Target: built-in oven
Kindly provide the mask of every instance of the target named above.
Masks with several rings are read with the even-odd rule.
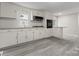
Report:
[[[47,19],[47,28],[52,28],[53,26],[53,21],[51,19]]]

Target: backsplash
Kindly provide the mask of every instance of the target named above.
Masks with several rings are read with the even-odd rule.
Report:
[[[0,28],[13,28],[24,27],[28,27],[39,26],[43,26],[43,22],[31,21],[24,21],[13,19],[0,19]]]

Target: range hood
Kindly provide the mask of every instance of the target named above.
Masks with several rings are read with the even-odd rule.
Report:
[[[40,16],[33,16],[33,20],[36,21],[42,21],[44,18]]]

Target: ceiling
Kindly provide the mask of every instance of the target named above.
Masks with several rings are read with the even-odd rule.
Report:
[[[61,12],[66,10],[75,8],[79,7],[79,2],[14,2],[17,4],[27,7],[37,9],[48,11],[50,11],[54,13]]]

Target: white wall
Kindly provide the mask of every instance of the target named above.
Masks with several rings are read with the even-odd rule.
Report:
[[[68,39],[78,39],[79,37],[78,24],[78,14],[73,14],[71,15],[59,16],[58,19],[58,26],[63,27],[64,27],[63,30],[63,38]]]

